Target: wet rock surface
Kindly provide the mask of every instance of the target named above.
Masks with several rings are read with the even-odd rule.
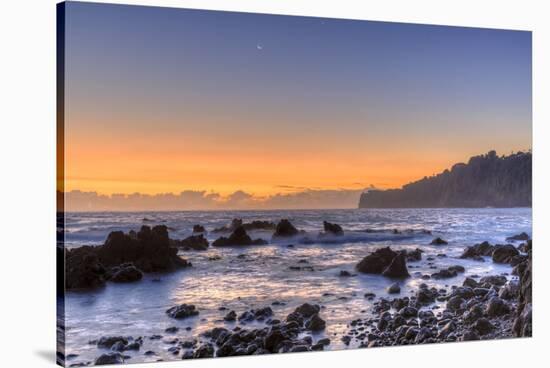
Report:
[[[277,223],[274,234],[273,233],[273,238],[282,238],[295,236],[299,234],[300,233],[296,227],[288,220],[286,219],[282,219]]]
[[[178,256],[176,248],[172,247],[168,235],[167,226],[159,225],[152,228],[148,226],[142,226],[139,232],[130,232],[126,234],[120,231],[111,232],[103,245],[94,247],[88,246],[67,250],[65,259],[66,263],[66,286],[67,290],[76,289],[88,289],[103,286],[106,280],[114,277],[113,281],[126,282],[139,280],[139,272],[165,272],[192,265],[188,261]],[[107,272],[108,267],[115,267],[115,272]]]
[[[232,233],[229,237],[220,237],[211,244],[216,247],[229,246],[239,246],[260,245],[264,245],[268,243],[262,239],[257,239],[253,240],[247,233],[243,226],[238,226]]]
[[[402,251],[400,252],[396,252],[387,247],[385,248],[381,248],[363,258],[356,266],[357,271],[364,273],[377,274],[381,274],[388,277],[397,278],[405,278],[410,276],[406,264],[406,252]]]
[[[207,250],[209,246],[209,243],[202,233],[205,231],[196,231],[201,234],[196,235],[192,235],[184,239],[174,242],[174,245],[185,250]]]

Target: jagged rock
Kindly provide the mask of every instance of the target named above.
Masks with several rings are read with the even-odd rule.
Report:
[[[235,311],[234,312],[233,310],[229,312],[224,316],[224,320],[227,321],[235,321],[237,316]]]
[[[188,317],[195,316],[199,314],[199,312],[194,305],[190,304],[180,304],[182,305],[172,307],[165,311],[171,317],[177,319],[183,319]]]
[[[519,294],[517,311],[513,326],[513,332],[515,336],[522,337],[528,337],[532,336],[532,260],[530,258],[521,265],[519,275],[520,279],[519,284]]]
[[[326,325],[326,323],[316,312],[305,324],[305,328],[312,331],[317,331],[324,330]]]
[[[418,248],[414,249],[416,250],[406,252],[407,261],[411,261],[409,262],[416,261],[420,261],[422,258],[422,250],[421,250]]]
[[[532,248],[532,240],[528,240],[528,241],[521,244],[518,248],[521,252],[526,253],[530,252]]]
[[[400,293],[401,289],[399,284],[397,283],[393,283],[393,284],[389,286],[387,290],[389,294],[395,294]]]
[[[383,276],[394,278],[405,278],[410,276],[407,268],[406,261],[406,257],[404,252],[400,252],[397,256],[394,257],[390,264],[386,267],[382,273]]]
[[[275,232],[273,235],[274,238],[289,237],[295,236],[299,234],[299,231],[294,227],[290,221],[286,219],[283,219],[279,221],[279,222],[276,226]]]
[[[301,314],[303,317],[308,318],[312,317],[315,314],[319,313],[320,309],[319,305],[309,304],[310,303],[305,303],[296,308],[294,312]]]
[[[507,283],[507,279],[505,276],[499,275],[489,275],[491,276],[486,276],[480,279],[479,284],[482,285],[491,285],[502,286]]]
[[[109,271],[108,280],[114,282],[122,283],[133,282],[141,280],[144,274],[131,263],[124,263],[119,266],[115,266]]]
[[[511,245],[497,245],[494,249],[492,254],[492,258],[493,262],[498,263],[511,263],[514,257],[519,255],[519,251],[515,247]]]
[[[480,340],[480,337],[478,333],[474,330],[471,330],[464,333],[461,339],[461,341],[475,341]]]
[[[193,233],[204,233],[206,232],[205,228],[201,225],[199,224],[197,224],[193,226]]]
[[[113,353],[109,353],[103,354],[95,360],[94,365],[107,365],[120,364],[124,363],[124,357],[121,353],[117,352],[111,352]]]
[[[66,251],[66,289],[88,289],[103,286],[106,280],[110,278],[114,281],[125,282],[132,281],[140,278],[140,271],[147,272],[170,271],[182,267],[190,266],[191,264],[177,255],[177,249],[170,246],[170,242],[166,226],[161,225],[153,227],[142,226],[139,232],[132,232],[125,234],[120,231],[111,232],[103,245],[95,247],[86,246]],[[106,272],[106,267],[113,268],[111,272]],[[131,263],[132,267],[127,266]]]
[[[459,296],[455,296],[450,298],[447,302],[447,309],[453,311],[457,311],[463,309],[465,305],[465,300],[461,297]]]
[[[177,256],[177,249],[170,246],[170,241],[168,234],[167,227],[163,225],[158,225],[151,228],[147,226],[142,226],[140,230],[136,235],[137,238],[133,238],[119,231],[111,232],[107,238],[105,244],[97,249],[97,253],[102,264],[109,266],[114,266],[123,263],[131,262],[138,268],[144,272],[167,271],[190,265],[185,260]]]
[[[197,235],[192,235],[182,240],[178,241],[175,242],[176,246],[183,248],[191,249],[196,250],[207,250],[209,245],[209,243],[202,233]]]
[[[388,247],[384,248],[381,248],[363,258],[356,266],[357,271],[364,273],[380,274],[387,268],[398,253],[393,251]]]
[[[435,273],[431,274],[431,278],[436,279],[444,279],[449,278],[456,277],[458,273],[457,273],[456,269],[450,268],[446,268],[448,269],[443,269]]]
[[[324,232],[329,233],[335,235],[343,235],[344,233],[342,228],[340,225],[331,223],[326,221],[323,221]]]
[[[120,336],[107,336],[105,337],[101,337],[97,342],[97,346],[98,348],[111,349],[114,345],[118,343],[122,343],[123,346],[127,344],[128,343],[128,339],[124,337]]]
[[[447,245],[448,243],[448,242],[439,237],[437,237],[431,241],[430,245]]]
[[[486,314],[490,317],[495,317],[507,314],[511,311],[509,307],[503,300],[498,297],[493,297],[491,298],[490,298],[486,308]]]
[[[239,246],[260,245],[264,245],[268,243],[265,240],[259,239],[252,240],[243,227],[239,225],[228,238],[224,237],[220,237],[211,244],[214,246]]]
[[[511,281],[507,283],[499,290],[499,297],[506,300],[511,300],[515,299],[519,297],[519,283],[514,281]]]
[[[100,287],[105,285],[105,280],[106,270],[100,262],[98,257],[95,253],[94,247],[84,246],[79,248],[68,250],[66,251],[65,266],[65,285],[67,290],[78,289],[88,289]]]
[[[438,295],[436,290],[427,288],[428,287],[422,287],[417,291],[416,298],[417,302],[421,304],[429,304],[435,302],[436,299]]]
[[[526,241],[530,240],[530,238],[528,234],[524,232],[522,232],[522,233],[508,237],[507,236],[506,241]]]
[[[472,326],[472,328],[480,335],[485,335],[492,331],[494,327],[488,319],[484,318],[479,318]]]
[[[485,242],[480,243],[473,246],[467,247],[463,253],[460,257],[461,259],[471,258],[475,260],[483,260],[482,256],[491,256],[494,249],[494,246],[485,241]]]
[[[201,358],[206,358],[213,357],[214,355],[214,347],[210,344],[202,344],[194,351],[193,356],[194,359]]]

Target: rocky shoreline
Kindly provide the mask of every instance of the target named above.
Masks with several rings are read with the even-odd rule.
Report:
[[[467,247],[460,258],[510,265],[512,275],[517,276],[517,281],[499,273],[482,277],[468,276],[461,285],[437,288],[422,284],[409,296],[401,296],[398,282],[387,288],[387,295],[379,296],[365,290],[364,295],[372,304],[372,312],[363,318],[349,320],[344,336],[338,337],[345,346],[363,348],[387,346],[495,339],[532,336],[532,288],[532,242],[526,234],[519,234],[507,239],[511,244],[493,245],[486,242]],[[249,310],[229,310],[222,305],[224,327],[216,327],[193,339],[178,337],[179,328],[175,326],[150,336],[104,336],[89,343],[97,346],[99,355],[94,361],[75,363],[70,366],[78,366],[125,363],[132,360],[127,351],[141,352],[145,340],[163,340],[174,359],[182,359],[326,350],[335,341],[321,333],[326,329],[325,305],[305,302],[287,315],[277,315],[270,306]],[[228,237],[222,236],[211,245],[202,235],[207,230],[197,224],[191,241],[188,237],[180,241],[169,239],[166,226],[144,227],[137,233],[111,233],[103,246],[78,248],[67,252],[67,289],[91,288],[105,285],[105,281],[116,282],[140,281],[143,273],[161,271],[165,272],[192,265],[177,255],[178,248],[187,251],[200,251],[211,246],[252,246],[264,244],[264,239],[250,239],[242,222],[234,221],[228,227],[215,231],[230,233]],[[356,263],[356,272],[374,274],[396,281],[415,276],[424,279],[451,279],[464,271],[464,267],[458,265],[440,269],[431,274],[416,275],[408,269],[423,258],[422,250],[397,251],[388,247],[375,250]],[[248,223],[248,231],[256,225],[263,230],[274,230],[273,239],[297,237],[304,235],[286,219],[276,224],[262,221]],[[166,316],[175,319],[200,318],[200,305],[182,304],[166,309]],[[325,222],[319,236],[341,236],[344,232],[341,226]],[[162,360],[158,351],[148,350],[142,352],[146,356]],[[431,244],[445,245],[444,239],[436,238]],[[349,277],[354,275],[343,270],[338,277]]]

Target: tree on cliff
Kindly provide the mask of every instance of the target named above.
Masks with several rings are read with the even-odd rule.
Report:
[[[472,157],[467,164],[461,163],[455,164],[450,170],[446,170],[439,174],[404,185],[401,189],[379,190],[369,190],[361,195],[358,208],[426,208],[449,207],[530,207],[532,203],[532,151],[514,153],[507,156],[498,156],[495,151],[491,151],[486,154]]]

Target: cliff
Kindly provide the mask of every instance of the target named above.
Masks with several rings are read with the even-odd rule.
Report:
[[[506,156],[497,156],[496,151],[491,151],[486,154],[470,158],[467,164],[459,163],[439,174],[404,185],[401,189],[379,190],[369,190],[361,195],[358,208],[422,208],[455,207],[532,207],[532,152],[520,152]]]

